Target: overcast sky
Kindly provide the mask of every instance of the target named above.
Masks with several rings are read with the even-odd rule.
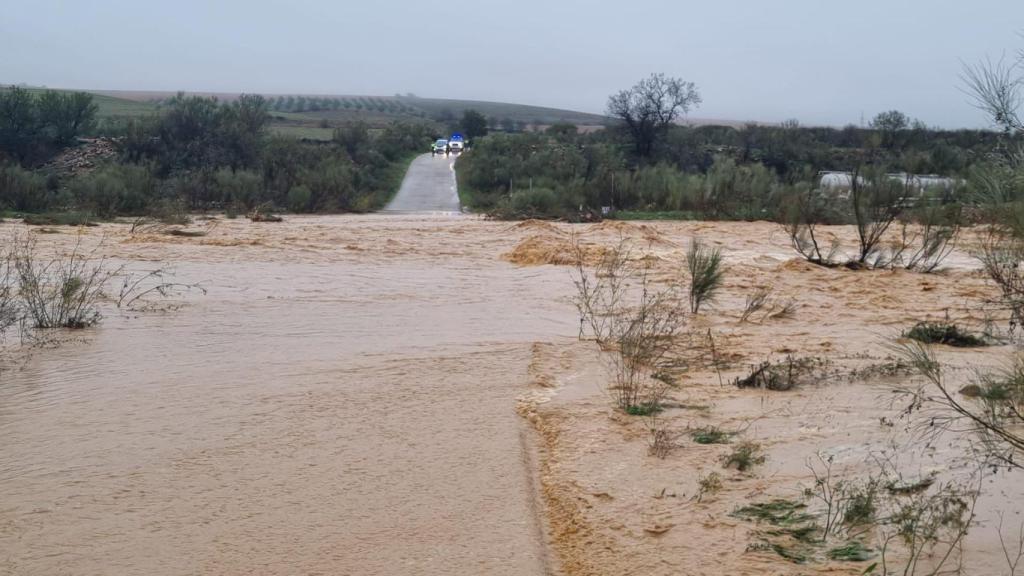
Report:
[[[411,92],[424,96],[505,101],[603,112],[608,95],[655,71],[697,82],[705,103],[690,116],[722,119],[776,121],[795,118],[806,124],[854,124],[883,110],[898,109],[929,124],[948,127],[981,126],[985,122],[960,90],[960,62],[1012,54],[1024,46],[1024,0],[719,0],[715,1],[415,0],[183,0],[153,2],[144,0],[0,0],[0,82],[84,89],[169,90],[232,92],[384,95]]]

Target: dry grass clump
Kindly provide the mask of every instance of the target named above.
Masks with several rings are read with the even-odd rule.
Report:
[[[511,251],[503,255],[502,259],[521,266],[554,265],[575,265],[580,258],[588,265],[599,264],[607,250],[603,246],[584,244],[552,234],[530,235],[522,241]]]

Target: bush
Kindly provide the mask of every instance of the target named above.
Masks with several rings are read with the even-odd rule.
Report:
[[[508,202],[510,211],[518,217],[532,217],[540,215],[553,215],[557,210],[559,201],[554,191],[547,188],[535,188],[531,190],[521,190],[512,193]]]
[[[98,322],[101,316],[97,306],[102,294],[103,285],[113,276],[106,268],[102,260],[97,261],[77,246],[66,259],[58,257],[47,261],[39,258],[34,239],[16,239],[11,255],[19,282],[19,292],[23,300],[26,312],[34,328],[85,328]]]
[[[720,248],[711,248],[707,246],[698,238],[694,238],[691,243],[686,255],[685,260],[690,275],[689,298],[691,312],[697,314],[703,303],[713,300],[722,284],[724,272],[722,268],[723,257]]]
[[[288,207],[293,212],[299,213],[307,211],[309,208],[312,196],[312,193],[308,187],[303,185],[292,186],[288,193]]]
[[[957,347],[977,347],[986,345],[985,341],[978,337],[965,331],[955,324],[944,322],[920,322],[910,329],[903,333],[903,337],[929,344],[942,344]]]
[[[691,436],[695,443],[707,445],[710,444],[728,444],[735,433],[724,431],[717,427],[711,426],[694,430]]]
[[[52,198],[47,188],[47,180],[42,174],[31,172],[15,165],[6,165],[0,164],[0,208],[20,212],[34,212],[52,209]]]
[[[28,225],[39,226],[97,226],[91,214],[80,212],[54,212],[52,213],[30,214],[24,215],[23,222]]]
[[[743,441],[735,446],[734,450],[725,458],[724,465],[726,468],[735,467],[738,471],[745,472],[750,470],[755,466],[765,462],[766,457],[762,452],[761,444],[750,441]]]
[[[238,206],[249,210],[265,201],[263,178],[255,172],[244,170],[233,171],[225,168],[217,171],[213,176],[211,188],[212,198],[216,205],[223,206]]]
[[[103,218],[109,218],[120,214],[127,215],[138,215],[144,213],[155,194],[157,187],[157,181],[147,167],[136,165],[124,164],[106,166],[86,175],[76,178],[71,185],[72,193],[80,206]]]

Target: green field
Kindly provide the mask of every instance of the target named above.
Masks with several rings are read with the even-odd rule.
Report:
[[[143,116],[155,113],[158,108],[154,103],[110,96],[87,91],[93,95],[93,100],[98,109],[97,114],[98,118],[127,117]],[[36,94],[44,92],[46,88],[26,87],[27,91]],[[58,92],[73,92],[74,90],[54,89]],[[0,87],[0,91],[7,88]]]
[[[286,136],[301,139],[324,141],[329,141],[333,138],[334,129],[300,125],[280,124],[272,123],[270,127],[270,132],[282,136]]]
[[[321,140],[330,139],[334,127],[357,121],[364,122],[375,128],[381,128],[395,121],[439,121],[439,127],[455,121],[468,109],[476,110],[487,117],[493,125],[512,123],[520,127],[555,124],[565,122],[583,126],[602,126],[609,120],[602,115],[552,108],[508,103],[401,96],[326,96],[266,95],[272,117],[271,130],[275,133],[302,139]],[[99,120],[138,117],[160,113],[160,101],[175,95],[171,92],[119,91],[87,91],[94,95]],[[223,101],[235,100],[239,94],[199,94],[216,96]],[[32,92],[42,92],[44,88],[32,87],[26,89]]]

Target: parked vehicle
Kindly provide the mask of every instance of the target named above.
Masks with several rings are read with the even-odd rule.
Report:
[[[458,133],[454,133],[449,141],[450,150],[454,153],[460,153],[465,150],[465,145],[466,143],[464,137]]]

